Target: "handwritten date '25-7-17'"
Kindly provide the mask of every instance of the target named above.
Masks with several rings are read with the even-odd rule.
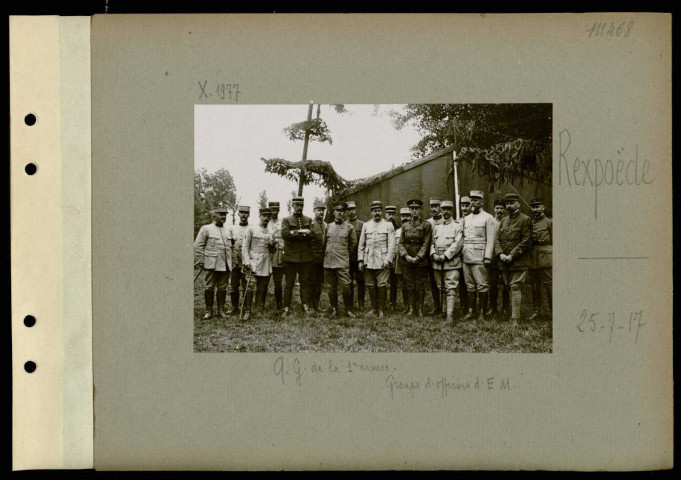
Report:
[[[612,343],[613,337],[621,333],[635,335],[635,343],[637,343],[640,335],[641,328],[647,324],[642,320],[642,310],[636,312],[632,311],[623,317],[618,317],[614,311],[605,313],[597,312],[590,312],[585,309],[581,312],[579,322],[576,327],[580,333],[590,333],[603,332],[609,335],[609,343]]]
[[[199,89],[199,100],[207,99],[224,100],[230,100],[238,103],[239,94],[243,93],[240,89],[238,83],[218,83],[214,86],[208,83],[208,80],[200,81],[198,81]]]

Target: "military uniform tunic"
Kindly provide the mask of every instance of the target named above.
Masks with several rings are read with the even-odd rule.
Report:
[[[382,287],[387,285],[389,274],[389,265],[393,260],[395,253],[395,246],[394,227],[392,223],[382,219],[377,222],[372,220],[364,223],[360,237],[358,251],[358,261],[362,261],[365,269],[365,280],[367,285]]]
[[[272,233],[266,228],[268,227],[256,226],[250,226],[246,231],[242,248],[242,254],[243,262],[249,264],[252,273],[257,276],[269,276],[272,272],[272,264],[270,250],[270,246],[273,241]]]
[[[352,304],[350,294],[350,259],[352,252],[356,252],[357,241],[354,228],[349,222],[343,222],[339,224],[334,222],[326,225],[324,240],[324,280],[326,284],[331,308],[338,310],[338,285],[340,284],[342,294],[346,310],[352,310]]]
[[[552,305],[552,219],[543,214],[539,219],[533,219],[533,245],[532,249],[533,261],[533,267],[530,271],[533,295],[533,305],[535,312],[540,313],[542,301],[542,295],[541,291],[543,286],[545,293],[547,306],[550,309]]]
[[[467,291],[472,292],[486,293],[488,289],[488,273],[485,264],[485,260],[491,262],[494,254],[494,244],[497,226],[496,222],[493,216],[481,209],[477,214],[472,212],[463,219],[463,243],[462,255],[464,275]]]
[[[206,271],[205,284],[205,289],[211,291],[217,287],[218,291],[223,291],[227,288],[229,272],[232,267],[231,242],[231,233],[229,227],[225,226],[219,227],[214,223],[202,226],[198,233],[194,243],[195,263],[203,263],[203,267]]]
[[[272,253],[272,264],[273,268],[275,268],[283,266],[283,261],[282,259],[284,251],[284,240],[281,234],[281,229],[282,219],[270,220],[268,224],[268,228],[270,231],[275,242],[276,247]]]
[[[353,220],[348,220],[348,223],[353,226],[356,235],[357,241],[354,249],[351,253],[350,264],[351,288],[350,293],[352,298],[354,295],[353,286],[353,282],[356,283],[358,302],[360,307],[364,305],[365,289],[365,277],[364,272],[358,269],[358,244],[364,222],[358,219]],[[352,299],[352,300],[354,304],[354,299]]]
[[[432,231],[430,223],[424,221],[411,219],[410,221],[403,223],[399,246],[402,276],[408,290],[415,289],[420,289],[426,286],[428,279],[428,275],[427,268],[429,264],[429,254],[432,237]],[[406,261],[407,255],[416,258],[416,262],[410,263]]]
[[[432,267],[438,292],[443,286],[448,294],[454,295],[459,283],[459,270],[461,267],[461,261],[460,254],[463,244],[463,228],[461,224],[451,219],[435,226],[431,249],[431,260],[433,255],[442,255],[446,258],[444,262],[432,261]]]
[[[248,224],[244,225],[236,224],[237,225],[232,225],[230,229],[233,243],[232,250],[232,263],[233,267],[230,277],[230,293],[233,297],[232,302],[236,301],[238,305],[238,298],[240,285],[243,290],[246,286],[246,282],[244,278],[241,274],[242,260],[242,254],[243,240],[246,232],[249,226]]]
[[[295,280],[298,275],[300,286],[300,296],[302,305],[309,305],[311,293],[310,283],[311,267],[313,258],[312,241],[315,234],[312,228],[312,219],[303,215],[291,215],[282,219],[281,233],[285,243],[284,249],[283,260],[285,267],[285,284],[283,304],[284,308],[290,308]],[[309,234],[299,232],[305,229],[310,230]]]

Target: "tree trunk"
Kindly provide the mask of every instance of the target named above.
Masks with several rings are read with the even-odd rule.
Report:
[[[302,196],[303,194],[304,177],[306,172],[305,167],[305,163],[307,159],[308,146],[309,142],[309,129],[306,129],[303,152],[300,171],[298,187],[298,196]],[[313,102],[310,102],[308,110],[307,121],[308,123],[311,122],[312,116],[313,106]]]

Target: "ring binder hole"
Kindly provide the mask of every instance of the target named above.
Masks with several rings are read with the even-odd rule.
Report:
[[[27,373],[32,373],[36,370],[37,366],[35,362],[31,361],[28,361],[24,364],[24,368]]]
[[[24,325],[29,328],[34,326],[36,322],[36,321],[35,317],[31,315],[27,315],[24,319]]]
[[[36,118],[34,114],[30,114],[26,115],[24,120],[27,126],[33,126],[36,122]]]
[[[37,169],[37,167],[34,163],[30,163],[25,166],[25,171],[28,175],[32,175],[36,173]]]

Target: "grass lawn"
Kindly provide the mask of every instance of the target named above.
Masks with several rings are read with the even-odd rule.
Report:
[[[283,320],[276,314],[272,283],[268,297],[266,312],[254,315],[249,322],[241,322],[237,316],[230,316],[223,321],[216,318],[204,320],[203,282],[201,278],[195,282],[194,301],[194,352],[516,352],[550,353],[552,349],[552,323],[548,321],[523,321],[513,328],[508,321],[498,319],[483,321],[460,321],[454,325],[446,323],[443,317],[431,317],[415,318],[396,313],[387,313],[383,319],[363,313],[358,313],[356,318],[327,318],[322,314],[305,317],[300,306],[297,286],[294,291],[292,314]],[[522,314],[529,317],[531,300],[529,284],[524,286]],[[324,312],[328,307],[328,299],[324,288],[320,307]],[[429,292],[425,307],[426,311],[433,305]],[[459,314],[458,302],[454,314],[456,320]],[[402,308],[401,295],[398,295],[399,310]],[[367,294],[366,303],[370,304]]]

